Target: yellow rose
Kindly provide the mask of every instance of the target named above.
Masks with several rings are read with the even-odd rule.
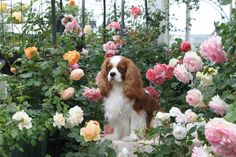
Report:
[[[16,68],[12,67],[11,66],[10,71],[14,74],[16,74]]]
[[[15,20],[16,23],[22,23],[23,21],[23,17],[21,12],[14,12],[13,11],[12,16]]]
[[[29,47],[24,50],[24,51],[27,58],[27,59],[31,59],[31,57],[37,53],[37,48],[35,47]]]
[[[7,4],[4,2],[0,2],[0,12],[3,13],[5,12],[7,8]]]
[[[211,67],[208,68],[208,73],[213,75],[217,75],[218,71],[218,69],[215,69]]]
[[[87,24],[84,28],[84,34],[88,34],[91,33],[91,27],[88,25]]]
[[[85,141],[98,141],[96,140],[100,139],[100,131],[101,133],[100,124],[96,121],[90,120],[86,125],[85,127],[81,128],[80,133],[81,136],[83,136]]]

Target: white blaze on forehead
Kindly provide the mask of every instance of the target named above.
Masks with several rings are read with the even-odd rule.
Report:
[[[110,63],[114,66],[112,67],[116,67],[121,60],[122,60],[122,56],[113,56],[112,58],[111,56]]]

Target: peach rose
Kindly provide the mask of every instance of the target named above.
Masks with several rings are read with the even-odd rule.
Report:
[[[71,72],[70,77],[71,80],[76,80],[77,81],[81,79],[84,75],[84,71],[81,69],[75,69]]]
[[[73,51],[69,51],[63,55],[63,58],[68,61],[68,64],[71,65],[75,64],[79,61],[80,57],[80,54],[75,50]]]
[[[72,87],[70,87],[66,89],[60,93],[61,95],[61,99],[63,100],[67,100],[71,98],[74,94],[75,93],[75,89]]]
[[[75,0],[69,0],[69,4],[70,6],[74,6],[75,4]]]
[[[35,55],[37,52],[37,48],[35,47],[29,47],[24,50],[24,51],[27,59],[31,59],[33,55]]]
[[[83,136],[85,141],[98,141],[96,140],[100,139],[100,132],[101,134],[100,124],[96,121],[90,120],[86,125],[85,127],[81,128],[80,133],[81,136]]]

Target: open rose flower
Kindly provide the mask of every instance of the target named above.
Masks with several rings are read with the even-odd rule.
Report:
[[[24,51],[27,59],[31,59],[33,55],[37,54],[38,51],[36,47],[29,47],[24,50]]]
[[[83,94],[84,97],[89,101],[97,101],[101,99],[102,98],[101,94],[100,89],[91,88],[91,89],[87,87],[85,87]]]
[[[21,12],[13,12],[12,14],[12,18],[13,18],[15,23],[20,24],[18,23],[23,23],[24,19],[24,18]]]
[[[103,50],[107,52],[107,51],[112,50],[117,50],[119,47],[120,46],[116,44],[112,41],[109,41],[105,44],[103,44]]]
[[[205,127],[205,136],[207,140],[211,145],[212,150],[218,155],[226,157],[234,157],[236,153],[236,125],[232,123],[228,122],[223,118],[214,118],[207,123]]]
[[[201,57],[199,56],[194,52],[187,52],[184,57],[183,62],[183,63],[188,71],[192,72],[196,72],[202,69],[203,65],[203,63]]]
[[[208,152],[208,148],[205,146],[198,146],[200,147],[195,146],[192,151],[192,153],[191,157],[213,157],[213,155],[212,155]]]
[[[70,70],[72,70],[79,69],[79,65],[77,63],[75,64],[68,65],[70,66]]]
[[[70,77],[71,80],[76,80],[77,81],[81,79],[84,75],[84,71],[83,70],[79,68],[80,69],[76,69],[71,72]]]
[[[71,128],[75,126],[77,126],[82,122],[84,118],[83,117],[83,111],[79,106],[75,106],[71,108],[70,107],[68,114],[69,112],[69,115],[66,121],[66,126],[64,127],[68,128]]]
[[[64,114],[60,114],[56,112],[56,113],[53,117],[53,122],[54,120],[53,125],[53,126],[58,128],[59,129],[63,126],[65,126],[65,119],[63,115]]]
[[[196,122],[198,118],[198,115],[195,113],[190,109],[189,109],[185,111],[185,115],[187,120],[187,122],[192,123]]]
[[[132,6],[131,10],[130,8],[131,15],[133,18],[137,18],[140,14],[141,16],[141,9],[139,8],[140,7]]]
[[[67,60],[69,65],[72,65],[77,64],[78,60],[79,62],[80,56],[79,51],[78,53],[75,49],[74,51],[69,51],[63,55],[64,60]]]
[[[209,106],[212,111],[219,115],[224,116],[227,110],[228,106],[227,102],[226,104],[218,95],[216,97],[215,95],[209,103]]]
[[[19,111],[15,113],[12,117],[13,120],[18,122],[18,128],[21,130],[23,130],[23,128],[29,129],[32,128],[32,121],[31,123],[32,118],[30,118],[28,114],[23,110],[21,111]]]
[[[226,53],[223,48],[221,41],[222,40],[218,37],[215,37],[213,36],[209,38],[202,43],[200,47],[200,53],[202,56],[203,57],[210,60],[210,61],[214,62],[218,64],[223,63],[226,61]]]
[[[100,125],[97,121],[91,120],[86,124],[86,126],[80,129],[80,135],[83,136],[85,141],[96,141],[100,139],[100,134],[101,132]]]
[[[184,139],[187,135],[187,128],[180,125],[176,125],[174,128],[172,133],[177,140],[181,140]]]
[[[116,51],[114,50],[110,50],[105,53],[105,58],[110,58],[116,55]]]
[[[69,6],[71,6],[71,7],[75,5],[75,0],[69,0]]]
[[[191,50],[191,43],[187,41],[183,41],[180,46],[181,51],[183,52],[187,52]]]
[[[187,70],[183,64],[179,65],[179,63],[175,68],[173,72],[175,76],[180,82],[185,83],[189,83],[193,78],[192,74],[189,72]]]
[[[195,89],[192,89],[187,92],[186,101],[188,104],[194,107],[196,107],[200,105],[203,101],[203,97],[201,92],[197,89],[193,88]]]
[[[61,99],[63,100],[67,100],[71,98],[74,94],[75,93],[75,89],[71,87],[68,88],[64,90],[60,93],[61,95]]]
[[[121,26],[119,22],[110,22],[112,23],[108,24],[107,28],[110,30],[120,30],[121,28]]]
[[[167,65],[174,67],[178,64],[179,60],[175,58],[173,58],[169,60],[169,64]]]
[[[205,74],[201,72],[198,71],[196,74],[196,78],[200,80],[200,85],[203,86],[209,86],[214,84],[213,81],[213,76],[211,74],[205,73]]]

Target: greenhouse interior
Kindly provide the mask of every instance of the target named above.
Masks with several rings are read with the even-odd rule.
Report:
[[[0,157],[236,157],[236,0],[0,0]]]

